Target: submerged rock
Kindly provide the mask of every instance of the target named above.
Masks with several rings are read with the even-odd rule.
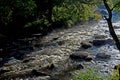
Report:
[[[82,48],[87,49],[93,46],[92,45],[91,43],[87,41],[83,41],[82,43],[81,41],[81,46]]]
[[[103,53],[98,53],[96,56],[96,58],[108,59],[112,56],[111,55]]]
[[[97,35],[93,37],[96,39],[104,39],[108,37],[105,35]]]
[[[95,46],[99,46],[107,44],[106,43],[106,39],[96,39],[94,40],[93,41],[93,45]]]
[[[89,53],[84,51],[79,51],[81,52],[77,52],[70,55],[70,58],[74,60],[85,60],[89,55]]]
[[[96,39],[92,41],[94,42],[92,42],[94,46],[101,46],[106,44],[113,45],[114,45],[114,40],[109,38],[107,39]]]
[[[107,44],[114,45],[115,43],[113,39],[107,39],[106,42]]]

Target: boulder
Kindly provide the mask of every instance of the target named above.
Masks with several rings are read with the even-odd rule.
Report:
[[[93,45],[96,46],[101,46],[106,44],[106,39],[96,39],[94,40],[93,41]]]
[[[82,48],[87,49],[93,46],[92,45],[91,43],[87,41],[83,41],[82,43],[81,41],[81,46]]]
[[[84,60],[88,57],[89,53],[84,51],[80,51],[75,53],[74,53],[70,55],[70,58],[74,60]]]
[[[96,56],[96,58],[108,59],[112,56],[111,55],[103,53],[98,53]]]

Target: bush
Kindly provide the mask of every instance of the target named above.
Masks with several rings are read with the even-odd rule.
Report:
[[[104,76],[100,75],[98,69],[93,67],[91,68],[89,68],[78,71],[75,75],[71,80],[103,80]]]
[[[84,69],[76,72],[75,75],[70,79],[73,80],[120,80],[119,71],[117,70],[113,70],[112,74],[106,77],[107,76],[99,74],[99,70],[95,67],[91,67],[91,68]]]

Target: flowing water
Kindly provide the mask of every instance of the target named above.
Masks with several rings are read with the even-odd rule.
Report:
[[[80,44],[80,43],[85,40],[94,40],[95,38],[95,36],[104,35],[105,37],[106,38],[102,37],[102,39],[111,39],[111,43],[113,41],[111,36],[110,36],[107,24],[105,20],[100,20],[98,23],[94,22],[90,23],[92,24],[84,25],[77,25],[71,28],[64,30],[66,29],[60,30],[56,30],[46,36],[41,39],[36,40],[32,42],[29,46],[25,44],[22,45],[23,48],[18,51],[17,50],[16,47],[12,47],[14,48],[13,52],[17,51],[17,53],[18,55],[20,50],[22,53],[27,55],[24,59],[17,62],[17,59],[13,58],[10,59],[10,61],[6,62],[7,64],[8,65],[12,67],[14,72],[16,69],[16,72],[21,70],[32,69],[37,68],[38,69],[42,67],[47,66],[51,64],[55,64],[57,68],[56,69],[58,70],[52,71],[51,70],[51,74],[56,75],[53,77],[57,77],[59,78],[56,80],[66,80],[70,75],[68,74],[67,76],[66,72],[66,70],[69,74],[69,68],[71,69],[72,64],[73,66],[73,61],[69,60],[69,55],[76,51],[77,49],[78,51],[81,45]],[[86,62],[83,64],[88,65],[90,64],[96,66],[100,69],[100,73],[104,73],[107,77],[110,74],[113,69],[115,65],[120,63],[120,54],[118,50],[114,44],[105,44],[106,45],[98,46],[93,46],[85,51],[88,51],[93,57],[93,61],[91,62]],[[111,55],[111,58],[109,59],[100,59],[96,58],[96,54],[98,53],[105,53]],[[113,24],[116,32],[119,37],[120,37],[120,23],[118,22],[114,22]],[[34,51],[28,50],[32,48],[31,47],[36,49]],[[26,58],[28,61],[27,63],[23,62]],[[58,79],[62,76],[65,79]],[[16,45],[16,41],[15,43],[14,41],[14,45]],[[19,43],[17,43],[18,47],[19,45]],[[63,73],[66,74],[66,75],[63,75]],[[21,47],[21,42],[20,45]],[[5,65],[4,67],[6,67]],[[27,51],[29,52],[26,52]]]
[[[103,73],[107,76],[111,73],[115,65],[120,64],[120,53],[116,46],[117,45],[111,44],[105,44],[105,45],[97,47],[95,47],[95,46],[89,49],[88,52],[92,53],[93,56],[95,57],[95,56],[98,52],[101,53],[105,53],[111,55],[111,58],[109,59],[94,59],[95,64],[94,62],[94,64],[98,66],[100,69],[101,73]],[[107,38],[112,39],[111,34],[110,36],[109,31],[107,23],[105,20],[100,20],[97,26],[99,27],[99,29],[97,35],[105,35],[106,37]],[[116,21],[118,22],[113,22],[114,29],[118,37],[120,38],[120,21]],[[111,42],[112,44],[112,41]]]

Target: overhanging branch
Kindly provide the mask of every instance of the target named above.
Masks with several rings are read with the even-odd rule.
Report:
[[[120,3],[120,2],[117,2],[113,7],[112,9],[111,7],[111,11],[117,7]]]

